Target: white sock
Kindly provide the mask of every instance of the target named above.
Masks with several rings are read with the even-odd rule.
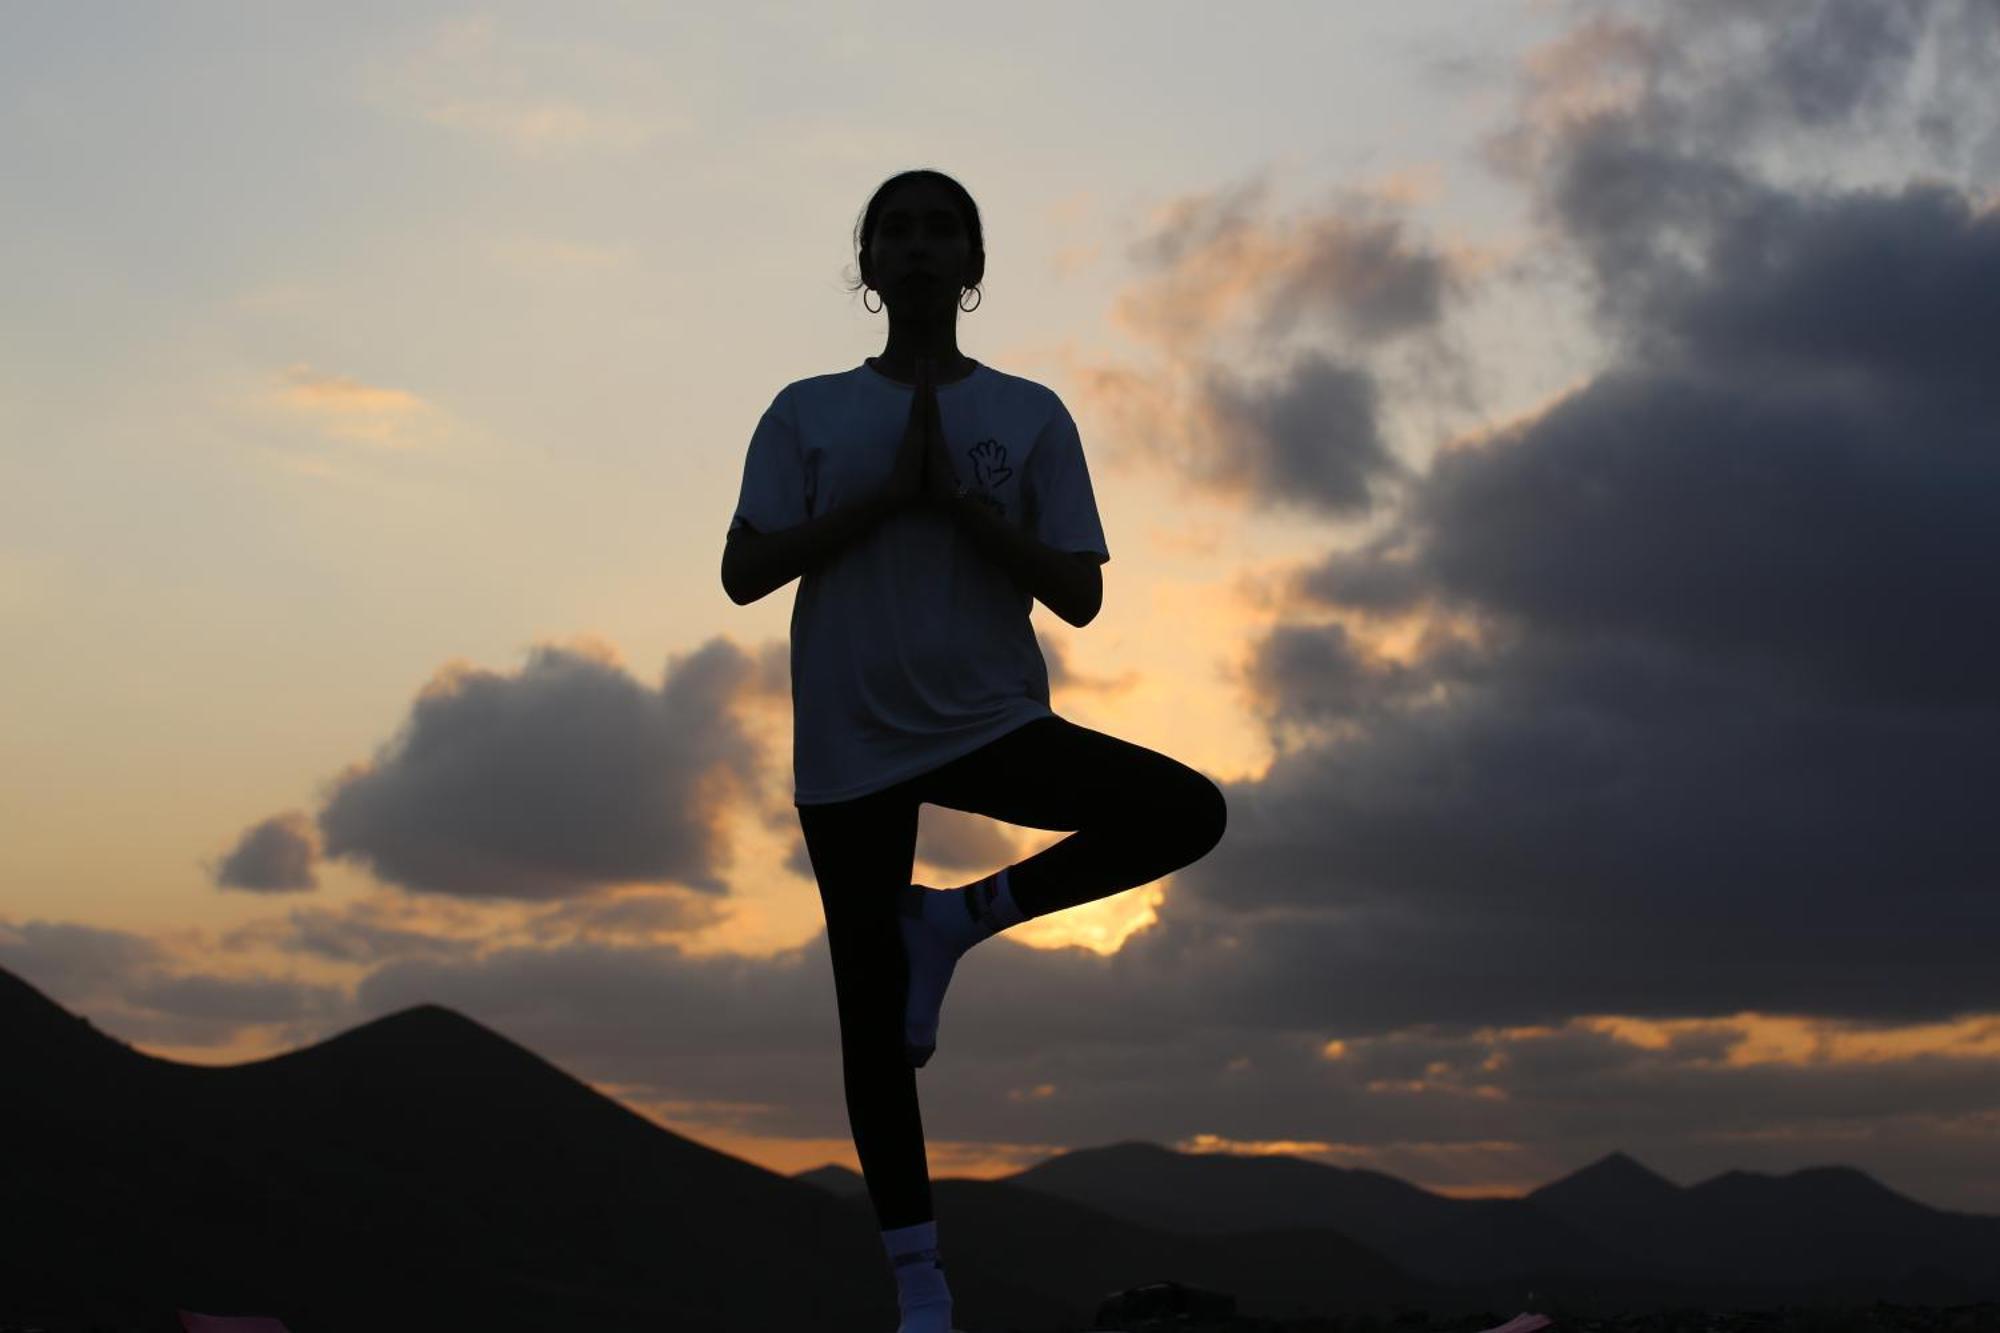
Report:
[[[938,1252],[936,1220],[881,1232],[895,1276],[902,1319],[897,1333],[951,1333],[952,1300]]]
[[[935,1050],[941,1004],[958,959],[975,944],[1027,918],[1012,896],[1008,866],[977,881],[954,889],[936,890],[920,884],[907,885],[900,908],[900,924],[911,969],[905,1021],[906,1053],[913,1067],[923,1067]]]

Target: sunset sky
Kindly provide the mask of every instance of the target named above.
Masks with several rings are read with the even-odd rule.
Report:
[[[792,804],[787,588],[744,608],[723,594],[718,566],[752,428],[778,388],[881,352],[888,325],[851,295],[859,214],[882,179],[915,166],[952,174],[980,205],[988,269],[960,349],[1058,392],[1078,423],[1110,551],[1101,615],[1082,630],[1034,609],[1059,715],[1177,757],[1223,787],[1230,827],[1214,852],[1168,879],[1017,927],[960,962],[920,1087],[933,1176],[997,1176],[1067,1149],[1131,1140],[1372,1168],[1449,1195],[1517,1194],[1620,1149],[1675,1181],[1845,1163],[1928,1205],[2000,1214],[2000,375],[2000,8],[1980,0],[1805,0],[1779,5],[1458,0],[1213,5],[1120,1],[995,6],[16,4],[0,9],[0,747],[0,965],[144,1052],[206,1066],[256,1060],[425,1001],[466,1013],[678,1133],[785,1173],[854,1158],[819,901]],[[924,807],[916,878],[959,885],[1064,837]]]

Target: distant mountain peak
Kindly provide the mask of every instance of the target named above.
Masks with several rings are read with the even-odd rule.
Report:
[[[456,1036],[471,1030],[490,1035],[492,1030],[456,1010],[432,1002],[424,1002],[389,1012],[358,1026],[356,1031],[364,1028],[399,1032]]]
[[[839,1163],[826,1163],[824,1165],[795,1173],[790,1178],[796,1181],[816,1186],[843,1198],[862,1197],[866,1195],[865,1178],[859,1173]]]
[[[1596,1172],[1620,1172],[1629,1175],[1636,1175],[1652,1179],[1662,1179],[1633,1157],[1621,1150],[1615,1150],[1584,1170]]]
[[[1148,1157],[1183,1155],[1170,1148],[1151,1141],[1143,1140],[1125,1140],[1106,1145],[1094,1151],[1101,1153]]]
[[[1530,1192],[1525,1198],[1538,1203],[1575,1205],[1644,1204],[1682,1194],[1682,1188],[1651,1170],[1623,1151],[1613,1151],[1595,1162]]]

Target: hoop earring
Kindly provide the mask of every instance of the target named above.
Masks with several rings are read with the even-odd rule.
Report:
[[[975,301],[972,307],[967,307],[963,305],[963,292],[959,302],[959,308],[966,313],[976,310],[983,301],[983,295],[976,289],[969,289],[975,297]]]
[[[867,306],[866,297],[867,292],[874,290],[872,287],[865,287],[861,302],[865,308],[871,313],[879,313],[883,307],[879,304],[871,308]]]

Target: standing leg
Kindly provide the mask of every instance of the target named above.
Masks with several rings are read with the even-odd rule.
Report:
[[[850,801],[796,807],[822,900],[841,1031],[844,1086],[849,1120],[867,1187],[879,1222],[884,1229],[904,1227],[934,1218],[915,1077],[904,1056],[903,1029],[907,964],[895,907],[913,868],[918,813],[916,803],[893,789]]]
[[[843,1072],[850,1123],[896,1289],[901,1318],[898,1333],[948,1333],[953,1305],[938,1243],[914,1073],[904,1056],[903,1021],[908,990],[908,965],[896,911],[913,865],[918,813],[916,802],[898,787],[846,802],[797,808],[822,899],[842,1034]]]

